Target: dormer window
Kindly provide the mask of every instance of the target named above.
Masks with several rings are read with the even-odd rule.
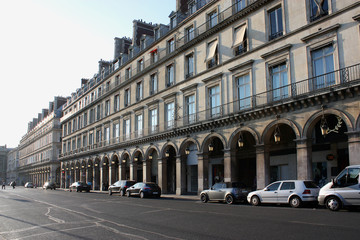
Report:
[[[176,15],[172,17],[171,16],[170,23],[171,29],[174,29],[177,25]]]

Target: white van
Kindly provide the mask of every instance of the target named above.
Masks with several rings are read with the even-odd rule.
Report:
[[[319,205],[326,205],[327,208],[333,211],[338,211],[341,207],[350,206],[360,206],[360,184],[359,179],[360,165],[353,165],[345,168],[337,177],[320,189],[318,199]]]

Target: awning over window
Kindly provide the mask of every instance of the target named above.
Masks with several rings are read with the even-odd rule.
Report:
[[[151,54],[157,52],[157,48],[156,48],[149,53]]]
[[[233,48],[234,47],[235,47],[241,44],[244,40],[246,28],[246,25],[242,25],[244,26],[241,26],[235,29],[234,38]]]
[[[217,47],[218,43],[218,40],[214,40],[216,41],[213,41],[208,44],[207,55],[205,62],[209,61],[210,60],[215,57]]]

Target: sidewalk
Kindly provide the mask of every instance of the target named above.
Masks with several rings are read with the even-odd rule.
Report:
[[[163,194],[162,193],[161,198],[172,199],[190,200],[197,201],[195,200],[200,200],[200,197],[197,195],[185,195],[167,194]],[[108,194],[108,191],[92,190],[90,192],[101,194]],[[65,191],[69,191],[69,189],[57,188],[59,190]],[[114,193],[115,195],[117,194],[115,193]]]

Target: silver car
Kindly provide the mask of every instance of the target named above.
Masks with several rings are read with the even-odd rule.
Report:
[[[254,191],[248,194],[247,199],[248,202],[255,206],[259,205],[262,203],[289,204],[292,207],[299,207],[305,202],[309,203],[312,202],[316,203],[320,188],[312,181],[294,180],[285,180],[283,181],[278,181],[271,184],[262,190]]]
[[[321,189],[318,197],[319,205],[325,205],[329,210],[336,211],[342,207],[351,206],[360,206],[360,180],[359,182],[360,165],[347,166],[335,179],[334,179],[323,187]]]
[[[226,182],[221,182],[219,183],[215,183],[210,189],[202,191],[200,194],[200,198],[203,203],[205,203],[209,201],[225,201],[227,204],[231,204],[238,201],[240,202],[244,202],[246,201],[246,197],[249,191],[246,188],[242,183],[235,182],[229,183],[231,182],[224,183]]]

